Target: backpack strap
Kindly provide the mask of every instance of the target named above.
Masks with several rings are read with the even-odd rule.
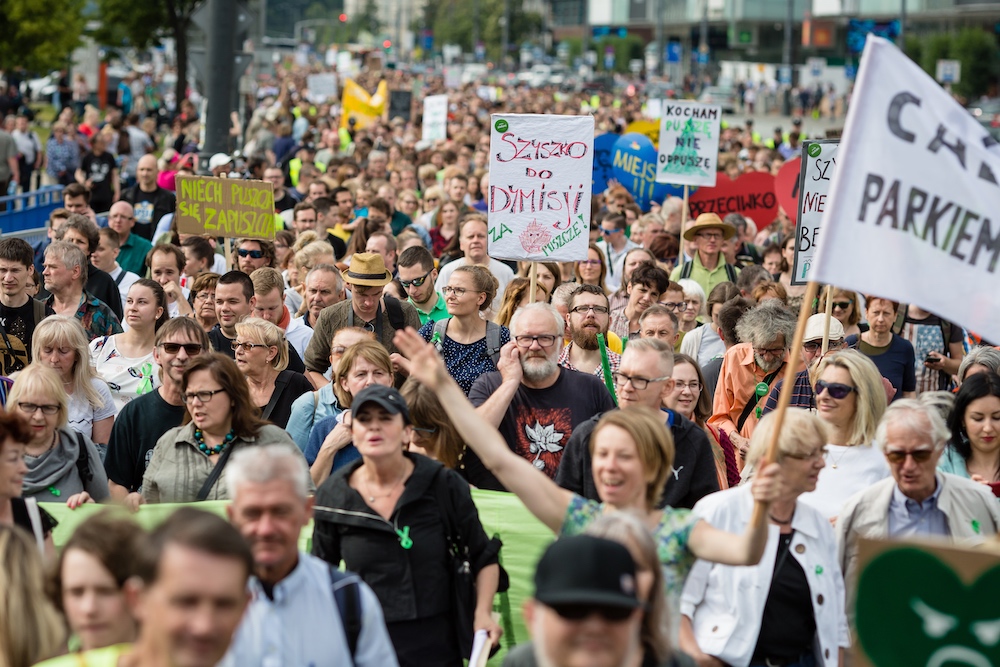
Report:
[[[313,406],[313,410],[311,422],[310,426],[310,430],[315,426],[316,418],[318,410],[319,394],[319,390],[313,391],[313,400],[314,398]]]
[[[340,572],[331,566],[329,570],[331,582],[331,587],[346,637],[351,659],[351,664],[355,665],[355,657],[362,626],[362,616],[359,581],[357,574]]]
[[[758,395],[755,388],[755,391],[748,400],[737,422],[737,432],[741,431],[745,423],[754,409],[759,405],[760,401],[763,396]],[[782,371],[782,367],[779,368],[765,377],[761,383],[770,387],[771,383],[778,375]],[[765,392],[764,396],[768,395]]]
[[[32,497],[24,498],[25,508],[28,514],[36,544],[41,554],[45,555],[45,538],[42,523],[40,510],[36,498]]]
[[[33,299],[33,310],[34,320],[36,325],[43,320],[46,316],[45,307],[45,303],[42,301],[37,299]]]
[[[737,280],[737,276],[735,268],[733,265],[726,263],[725,266],[725,270],[729,281],[735,284]]]
[[[682,265],[681,272],[679,278],[682,279],[687,279],[691,276],[693,269],[693,261],[687,261]]]
[[[890,330],[897,335],[901,335],[903,329],[905,325],[905,321],[908,310],[908,304],[900,303],[897,312],[896,318]]]
[[[85,488],[93,479],[93,474],[90,469],[89,460],[89,455],[83,435],[80,432],[72,431],[79,448],[78,457],[76,463],[77,469],[81,482]]]
[[[487,320],[486,339],[487,351],[491,358],[495,366],[499,363],[501,347],[501,326],[491,321]]]
[[[384,295],[384,300],[390,324],[394,330],[398,331],[405,328],[405,320],[402,307],[398,300],[390,295]]]

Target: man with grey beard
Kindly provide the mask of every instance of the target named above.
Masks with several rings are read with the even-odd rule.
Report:
[[[498,428],[510,448],[549,476],[554,477],[565,447],[574,428],[591,417],[614,407],[614,401],[599,377],[561,368],[558,364],[565,324],[558,311],[548,303],[533,303],[516,310],[510,324],[511,341],[501,349],[498,371],[480,376],[470,390],[469,399],[485,419]],[[465,476],[470,483],[481,489],[506,490],[470,449],[466,451],[463,460]]]
[[[761,418],[766,399],[783,372],[796,327],[796,317],[777,300],[770,299],[748,311],[740,319],[735,330],[740,342],[727,350],[724,356],[714,397],[713,414],[709,420],[710,424],[726,432],[739,454],[745,456],[753,430]]]

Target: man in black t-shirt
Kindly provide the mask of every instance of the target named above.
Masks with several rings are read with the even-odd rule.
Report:
[[[174,213],[176,206],[175,195],[157,185],[158,170],[155,155],[145,155],[138,161],[136,172],[137,184],[123,192],[121,199],[133,205],[135,224],[132,232],[152,242],[157,224],[164,215]]]
[[[34,254],[30,245],[21,238],[0,239],[0,375],[6,376],[25,367],[31,361],[31,341],[35,325],[45,317],[44,304],[31,298],[26,290],[29,275],[32,270]]]
[[[126,503],[134,509],[138,507],[143,477],[156,443],[163,434],[182,423],[185,411],[181,393],[182,375],[194,359],[211,351],[207,335],[193,318],[172,318],[157,331],[153,353],[155,362],[160,368],[161,386],[156,390],[135,398],[124,406],[115,420],[109,441],[105,464],[111,496],[117,501]]]

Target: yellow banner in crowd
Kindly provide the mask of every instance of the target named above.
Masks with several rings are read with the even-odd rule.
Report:
[[[503,650],[490,661],[490,665],[499,665],[507,648],[530,640],[521,615],[522,602],[533,593],[533,577],[536,564],[543,551],[554,538],[550,530],[531,515],[515,495],[490,491],[473,490],[472,494],[483,526],[488,535],[498,534],[504,545],[501,553],[502,563],[510,578],[510,588],[506,596],[496,596],[495,609],[511,620],[506,625],[501,643]],[[86,504],[76,510],[69,510],[65,504],[41,504],[59,523],[53,534],[54,543],[60,548],[67,541],[77,525],[90,516],[105,509],[106,505]],[[134,517],[141,526],[150,530],[183,504],[160,504],[156,505],[143,505]],[[198,508],[226,517],[226,501],[208,501],[196,504]],[[300,549],[309,552],[311,547],[312,527],[310,523],[300,537]],[[502,608],[509,605],[509,613]]]
[[[342,104],[341,127],[347,127],[351,118],[355,119],[355,128],[360,129],[364,128],[382,117],[385,111],[388,98],[387,82],[383,80],[379,83],[375,93],[371,95],[361,86],[351,79],[346,79],[342,94]]]

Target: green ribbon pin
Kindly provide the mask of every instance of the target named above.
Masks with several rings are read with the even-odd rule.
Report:
[[[395,529],[396,534],[400,537],[400,544],[402,548],[406,550],[410,549],[413,545],[413,541],[409,536],[409,526],[404,526],[403,530]]]
[[[973,530],[976,534],[980,534],[980,531],[981,525],[979,521],[975,519],[971,520],[971,525]]]
[[[152,363],[146,362],[141,366],[140,373],[142,378],[143,378],[136,391],[137,395],[142,395],[152,391]]]
[[[823,573],[824,569],[821,565],[817,565],[815,569],[815,571],[816,575],[820,575]]]

